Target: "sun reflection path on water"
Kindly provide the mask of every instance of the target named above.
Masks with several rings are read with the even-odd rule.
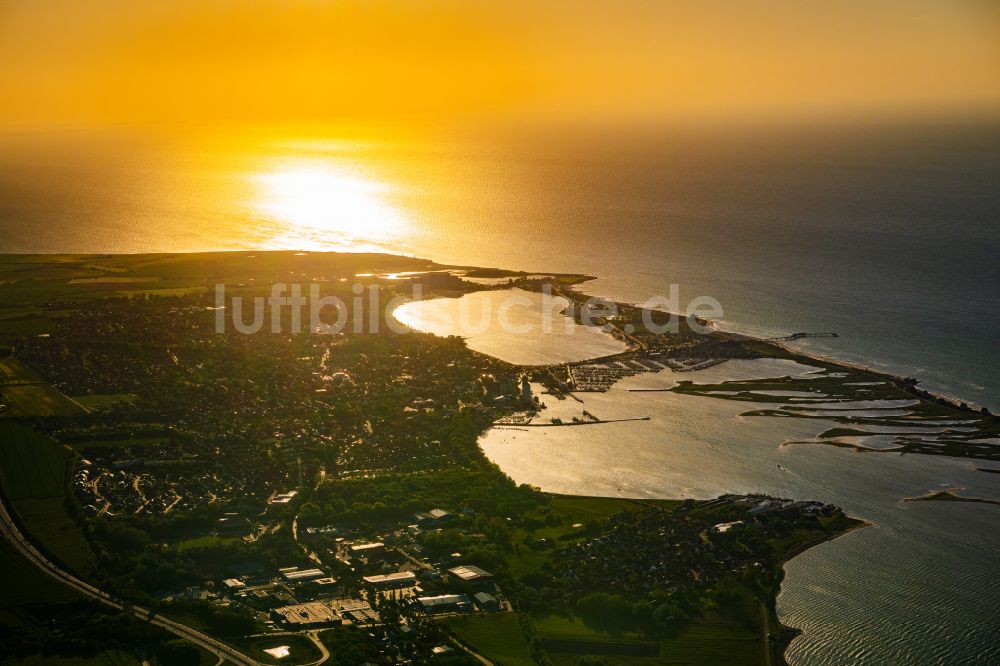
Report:
[[[330,160],[295,159],[278,163],[272,170],[253,174],[255,215],[268,226],[271,235],[266,244],[274,249],[336,250],[361,252],[383,251],[405,236],[410,224],[403,212],[388,200],[393,188],[353,167],[349,167]]]

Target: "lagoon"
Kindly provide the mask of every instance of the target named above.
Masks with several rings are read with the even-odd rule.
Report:
[[[619,353],[627,349],[624,343],[604,333],[600,327],[581,325],[561,313],[570,302],[562,297],[516,289],[505,289],[473,292],[457,298],[444,298],[410,302],[396,308],[392,315],[406,326],[441,336],[456,335],[463,337],[471,349],[517,365],[542,365],[577,361]]]
[[[741,415],[768,405],[666,391],[684,379],[703,384],[752,379],[820,376],[820,368],[784,359],[731,360],[702,370],[680,372],[668,369],[622,379],[607,392],[579,393],[561,400],[532,385],[545,407],[532,422],[544,425],[554,417],[566,422],[586,411],[600,420],[649,418],[645,420],[603,423],[584,428],[495,426],[479,440],[484,453],[516,481],[565,494],[658,498],[710,498],[726,493],[759,493],[832,503],[873,524],[811,549],[789,561],[777,608],[783,623],[802,630],[785,654],[792,665],[993,663],[1000,660],[994,609],[1000,597],[1000,536],[995,527],[1000,516],[996,505],[949,502],[904,503],[903,499],[946,488],[962,488],[962,495],[1000,498],[1000,475],[980,472],[970,462],[950,457],[856,451],[829,445],[805,443],[837,423],[824,419]],[[538,342],[544,337],[491,333],[469,338],[472,347],[539,362],[552,351]],[[452,299],[423,302],[413,325],[434,319],[434,309],[458,307]],[[890,411],[906,405],[894,401],[811,404]],[[436,328],[435,334],[460,333],[461,329]],[[528,320],[541,317],[537,310],[521,313]],[[500,299],[503,292],[481,292]]]

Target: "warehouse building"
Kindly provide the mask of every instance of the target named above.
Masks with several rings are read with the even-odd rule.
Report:
[[[398,572],[381,575],[365,576],[363,579],[364,583],[371,585],[377,589],[397,589],[415,586],[417,582],[416,574],[410,570],[403,572]]]
[[[322,602],[311,602],[272,609],[271,616],[276,622],[290,628],[298,628],[328,626],[342,624],[342,619],[332,607]]]

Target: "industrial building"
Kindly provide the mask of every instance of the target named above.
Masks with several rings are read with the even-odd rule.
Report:
[[[327,626],[341,624],[342,620],[338,613],[328,604],[321,602],[311,602],[276,608],[271,611],[272,619],[285,626],[292,628]]]
[[[326,573],[320,569],[316,568],[301,570],[296,567],[293,567],[280,570],[284,578],[290,582],[303,582],[326,577]]]
[[[363,576],[364,583],[371,585],[378,589],[395,589],[415,586],[417,582],[416,574],[410,570],[403,572],[398,572],[381,575]]]
[[[384,542],[375,542],[373,543],[355,544],[350,547],[350,553],[352,558],[368,558],[374,555],[381,554],[385,548]]]
[[[485,592],[478,592],[473,596],[476,606],[481,610],[487,612],[495,612],[501,609],[500,603],[498,601],[493,595]]]
[[[465,582],[476,582],[493,579],[492,574],[474,565],[461,565],[447,570],[447,572]]]
[[[457,611],[468,611],[472,610],[472,603],[469,597],[465,595],[448,594],[444,595],[420,597],[417,600],[423,610],[428,613],[437,613]]]
[[[422,527],[441,524],[455,519],[455,515],[443,509],[436,508],[429,511],[415,514],[414,517],[418,525]]]

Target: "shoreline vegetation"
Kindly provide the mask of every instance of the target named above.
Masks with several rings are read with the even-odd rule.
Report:
[[[491,590],[513,613],[486,613],[463,624],[460,638],[489,659],[490,622],[509,635],[518,627],[529,663],[570,665],[582,656],[680,653],[702,663],[733,663],[733,650],[754,663],[779,663],[798,630],[780,625],[774,606],[787,562],[805,550],[870,524],[828,505],[764,496],[725,496],[711,500],[647,500],[555,495],[515,484],[483,455],[477,438],[490,427],[598,425],[596,417],[574,423],[519,423],[517,414],[539,415],[539,403],[518,393],[527,376],[561,398],[582,391],[606,391],[624,377],[671,368],[678,374],[735,359],[775,358],[801,361],[818,369],[807,377],[697,384],[683,379],[667,391],[754,403],[747,415],[835,420],[841,426],[821,434],[816,442],[861,447],[865,438],[941,423],[935,439],[908,431],[898,436],[907,451],[1000,460],[987,440],[998,433],[996,417],[918,390],[915,381],[812,357],[769,341],[719,331],[697,332],[682,317],[677,333],[653,334],[633,327],[645,314],[660,322],[670,315],[618,303],[617,314],[597,321],[628,345],[628,351],[602,358],[547,366],[516,366],[468,349],[460,339],[414,335],[252,336],[212,334],[211,285],[225,281],[244,297],[259,295],[274,281],[320,279],[347,297],[353,279],[398,291],[418,279],[431,297],[454,297],[485,289],[540,290],[545,283],[570,302],[564,313],[578,320],[588,297],[576,288],[591,277],[444,266],[398,255],[245,251],[226,253],[122,255],[0,255],[0,279],[10,297],[0,307],[0,412],[4,490],[30,537],[69,565],[84,555],[89,579],[105,589],[254,650],[244,637],[265,630],[251,602],[197,585],[235,575],[234,564],[268,571],[293,563],[320,567],[383,616],[417,629],[405,642],[412,655],[427,655],[445,639],[442,621],[419,614],[403,597],[378,595],[361,583],[361,576],[386,569],[345,563],[344,543],[386,542],[401,556],[388,565],[421,572],[467,563],[496,572],[496,581],[479,589],[428,576],[425,587],[440,594]],[[437,530],[422,530],[411,521],[438,506],[454,519]],[[44,645],[0,621],[25,657]],[[45,498],[16,495],[31,475],[48,480]],[[37,620],[47,611],[23,602],[16,611]],[[145,648],[159,649],[163,639],[142,635]],[[937,493],[925,499],[984,501]],[[26,451],[38,448],[60,453],[37,459]],[[354,634],[360,652],[376,649]]]

